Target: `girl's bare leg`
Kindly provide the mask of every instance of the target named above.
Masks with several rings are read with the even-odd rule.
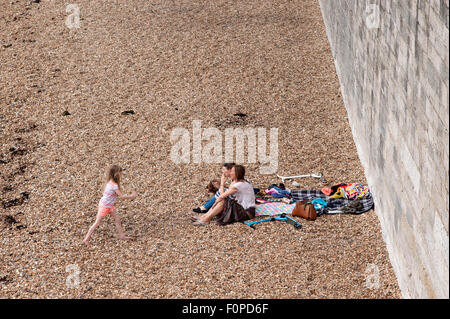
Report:
[[[218,202],[216,201],[213,207],[206,213],[201,217],[200,216],[199,220],[204,223],[209,223],[211,219],[215,216],[219,214],[223,211],[224,205],[224,200],[222,200]]]
[[[94,224],[89,228],[88,232],[85,237],[83,241],[84,244],[88,246],[90,244],[89,240],[95,230],[100,224],[102,220],[104,217],[99,214],[97,214],[96,220]]]
[[[121,224],[121,220],[119,215],[114,212],[116,211],[112,211],[111,214],[113,217],[115,221],[116,228],[119,236],[119,239],[130,239],[130,237],[127,237],[124,232]]]

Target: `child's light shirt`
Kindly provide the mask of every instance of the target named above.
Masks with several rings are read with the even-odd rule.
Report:
[[[112,208],[118,196],[117,195],[115,191],[118,189],[118,185],[110,181],[109,181],[106,186],[102,197],[99,202],[99,205],[104,206],[102,207]]]

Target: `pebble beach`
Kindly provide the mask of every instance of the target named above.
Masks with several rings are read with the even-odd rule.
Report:
[[[255,230],[241,223],[223,226],[212,223],[205,227],[194,227],[189,220],[193,210],[210,198],[205,187],[213,178],[220,178],[221,163],[195,163],[192,152],[188,163],[173,162],[171,133],[179,127],[189,132],[191,150],[194,120],[204,128],[216,128],[223,134],[227,128],[261,128],[278,130],[277,173],[282,176],[322,172],[327,182],[312,178],[298,179],[299,187],[287,181],[286,186],[293,189],[316,189],[344,182],[367,182],[355,147],[319,5],[317,0],[173,1],[129,1],[76,0],[80,18],[78,27],[68,27],[68,16],[77,11],[66,11],[68,3],[61,1],[0,0],[0,298],[189,298],[398,299],[401,294],[391,265],[375,208],[361,215],[322,215],[314,221],[296,219],[303,224],[301,230],[280,222],[260,223]],[[81,241],[95,218],[105,182],[105,171],[113,163],[125,167],[122,183],[123,192],[138,192],[136,200],[118,202],[116,206],[129,241],[117,240],[113,218],[107,218],[93,236],[88,248]],[[260,163],[249,163],[243,162],[253,186],[263,188],[282,181],[274,174],[260,174]]]

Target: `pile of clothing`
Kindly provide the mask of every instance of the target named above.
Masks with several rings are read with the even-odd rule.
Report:
[[[331,192],[329,192],[330,189],[325,188],[320,191],[316,190],[295,190],[291,192],[292,198],[296,201],[305,201],[313,202],[318,199],[325,201],[327,205],[316,208],[318,216],[325,214],[340,214],[344,213],[351,214],[361,214],[373,208],[374,204],[372,195],[368,187],[359,183],[353,183],[351,184],[339,184],[331,187]]]
[[[343,198],[353,200],[351,199],[356,199],[361,198],[367,195],[370,191],[368,187],[362,184],[358,183],[345,184],[341,183],[342,184],[335,185],[330,188],[323,188],[322,193],[333,198]]]
[[[268,188],[263,191],[255,192],[256,202],[258,204],[262,204],[272,202],[282,202],[287,204],[291,204],[295,201],[292,199],[291,190],[285,187],[285,186],[282,182],[278,185],[272,183]]]
[[[291,193],[289,189],[287,189],[283,183],[280,183],[279,186],[278,186],[274,184],[270,185],[268,189],[265,190],[265,193],[271,195],[272,197],[279,198],[291,198]]]
[[[256,193],[256,216],[261,216],[265,215],[272,216],[283,213],[287,214],[291,214],[297,201],[302,201],[311,202],[316,210],[318,216],[325,214],[360,214],[372,209],[374,204],[372,196],[368,187],[360,183],[341,183],[328,188],[324,188],[321,190],[291,190],[287,188],[282,184],[277,185],[273,184],[263,191]]]

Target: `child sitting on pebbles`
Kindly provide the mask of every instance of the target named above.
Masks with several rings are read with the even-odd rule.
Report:
[[[131,239],[125,235],[121,225],[120,216],[116,212],[114,205],[117,198],[124,199],[135,199],[138,193],[134,192],[130,195],[126,195],[121,192],[120,187],[120,180],[122,176],[122,170],[118,165],[114,165],[109,168],[107,182],[103,195],[99,202],[98,211],[95,223],[90,227],[87,234],[83,241],[84,244],[89,245],[90,243],[90,238],[95,230],[100,224],[103,218],[110,214],[114,218],[117,231],[118,231],[119,239],[125,240],[126,239]]]
[[[213,179],[215,180],[210,181],[206,188],[207,188],[208,192],[214,194],[214,196],[204,204],[201,206],[193,209],[194,212],[199,213],[206,213],[214,204],[216,200],[220,195],[220,190],[219,192],[220,184],[219,180]]]

